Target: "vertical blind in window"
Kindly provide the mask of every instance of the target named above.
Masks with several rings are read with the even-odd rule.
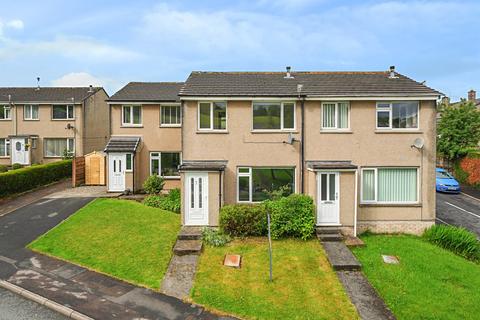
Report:
[[[398,169],[378,169],[378,201],[383,202],[413,202],[417,201],[417,170],[414,168],[402,168]]]
[[[335,128],[335,105],[336,104],[333,103],[329,104],[323,104],[323,128]]]
[[[164,125],[177,125],[181,123],[180,108],[180,106],[161,106],[161,124]]]
[[[66,149],[69,153],[73,152],[73,139],[57,138],[59,139],[46,139],[44,140],[45,148],[45,156],[48,157],[61,157],[63,156]]]
[[[338,123],[337,127],[340,129],[343,129],[348,128],[348,107],[349,109],[348,103],[339,103],[338,106]]]
[[[363,170],[362,181],[363,200],[366,201],[374,201],[375,199],[375,171],[373,170]]]
[[[322,128],[327,129],[347,129],[349,126],[348,120],[349,118],[349,104],[346,102],[340,102],[338,103],[326,103],[322,104]]]

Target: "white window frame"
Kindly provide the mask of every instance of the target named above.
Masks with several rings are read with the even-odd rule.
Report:
[[[121,120],[122,127],[142,127],[143,125],[143,109],[142,105],[137,105],[133,104],[135,105],[122,105]],[[140,109],[140,123],[138,124],[133,123],[133,108],[135,107],[139,107]],[[124,118],[125,108],[128,107],[130,108],[130,122],[124,122],[125,116]]]
[[[75,106],[71,104],[53,104],[51,110],[51,120],[56,121],[74,120],[75,118]],[[58,107],[61,106],[65,106],[66,108],[66,118],[54,118],[54,107]],[[72,107],[72,114],[69,113],[69,107]]]
[[[160,127],[181,127],[182,125],[182,111],[181,104],[175,103],[170,103],[168,104],[164,103],[166,104],[160,104]],[[179,109],[179,123],[174,123],[170,124],[162,123],[163,108],[165,107],[178,107]]]
[[[24,120],[32,121],[33,120],[39,120],[39,105],[31,104],[27,105],[24,105],[23,108],[23,112]],[[33,118],[33,110],[34,106],[37,110],[37,117],[35,118]],[[29,114],[27,117],[27,110],[29,111],[28,114]]]
[[[296,125],[297,121],[296,116],[296,109],[297,110],[295,101],[252,101],[251,106],[252,124],[251,128],[252,132],[292,132],[296,131]],[[254,105],[257,103],[267,103],[272,104],[279,103],[280,105],[280,128],[278,129],[255,129],[254,126]],[[293,128],[285,128],[284,125],[284,104],[293,104],[294,108],[294,117],[293,124],[294,124]]]
[[[413,102],[411,101],[377,101],[376,104],[375,118],[375,122],[376,130],[405,131],[419,131],[420,129],[420,102],[418,101],[414,101],[417,102],[417,127],[415,128],[393,128],[392,126],[393,104],[396,103],[400,103]],[[389,126],[387,127],[379,127],[378,124],[378,112],[381,111],[389,111]],[[379,105],[386,105],[388,104],[389,105],[388,109],[385,107],[381,107],[379,110]]]
[[[9,158],[11,156],[10,153],[10,139],[6,138],[2,138],[0,139],[5,140],[5,145],[4,154],[6,155],[0,156],[0,158]]]
[[[70,155],[74,155],[75,153],[75,139],[73,138],[52,137],[51,137],[47,138],[44,138],[43,149],[43,154],[44,158],[62,158],[63,156],[63,154],[59,156],[50,156],[46,155],[47,141],[50,140],[58,140],[62,139],[67,140],[67,151],[68,149],[70,144],[72,144],[72,150],[70,151]]]
[[[349,102],[345,102],[325,101],[321,103],[321,130],[324,131],[350,131],[350,123],[351,107]],[[324,127],[323,125],[324,105],[326,104],[330,104],[328,105],[334,104],[335,108],[334,127]],[[341,103],[346,103],[347,105],[347,127],[345,128],[338,128],[338,116],[339,104]]]
[[[253,184],[252,186],[253,180],[253,169],[294,169],[294,188],[293,193],[297,193],[297,167],[289,167],[281,166],[283,167],[269,166],[238,166],[237,169],[237,176],[236,183],[237,181],[236,192],[236,197],[237,203],[261,203],[261,201],[252,201],[253,193]],[[239,199],[239,177],[249,177],[249,200],[247,201]],[[249,169],[249,173],[240,173],[240,169]]]
[[[125,172],[133,172],[134,164],[134,157],[132,153],[126,153],[125,156]],[[127,165],[128,163],[127,157],[131,157],[131,168],[129,169]]]
[[[159,172],[157,175],[165,179],[172,179],[170,180],[181,179],[180,174],[177,176],[161,176],[160,174],[162,171],[162,167],[161,154],[164,153],[179,153],[180,161],[180,166],[182,163],[182,152],[176,151],[166,151],[162,152],[158,151],[151,151],[149,155],[149,175],[153,174],[152,173],[152,159],[158,159],[159,163]],[[152,157],[153,152],[158,154],[158,156]]]
[[[361,169],[360,197],[361,195],[360,202],[362,204],[380,204],[395,205],[399,205],[420,204],[420,167],[365,167]],[[417,178],[417,200],[415,201],[391,202],[393,201],[378,201],[378,169],[415,169]],[[363,198],[363,174],[364,170],[374,171],[374,200],[369,200],[365,201]]]
[[[4,114],[6,115],[8,110],[8,117],[2,118],[0,118],[0,121],[7,121],[12,120],[12,118],[11,107],[8,105],[0,105],[0,108],[4,108]]]
[[[227,101],[199,101],[197,105],[197,130],[202,131],[227,132],[228,128],[228,105]],[[214,129],[213,126],[214,121],[213,112],[213,104],[216,103],[225,103],[226,121],[225,129]],[[210,128],[201,128],[200,125],[200,104],[206,104],[206,103],[210,104]]]

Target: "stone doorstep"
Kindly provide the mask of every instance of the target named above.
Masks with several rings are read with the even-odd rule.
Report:
[[[341,241],[343,240],[343,236],[339,233],[327,233],[325,234],[317,234],[317,238],[322,242],[336,242]]]
[[[200,255],[203,245],[202,240],[177,240],[173,249],[174,254],[179,256],[188,255]]]
[[[365,244],[360,238],[352,236],[347,236],[344,241],[347,247],[361,247],[365,246]]]
[[[361,270],[361,264],[343,242],[321,242],[321,243],[325,250],[329,261],[332,267],[336,271],[356,271]]]
[[[201,240],[202,238],[202,228],[200,227],[182,227],[179,234],[177,238],[180,240]]]
[[[318,226],[315,228],[317,234],[324,234],[339,233],[341,232],[339,227],[333,226]]]

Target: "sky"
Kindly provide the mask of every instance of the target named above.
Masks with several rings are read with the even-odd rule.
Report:
[[[86,86],[90,84],[104,86],[111,95],[130,81],[184,81],[191,71],[284,71],[287,65],[298,71],[384,71],[394,64],[397,71],[442,92],[455,101],[466,96],[469,89],[476,89],[480,93],[480,1],[404,1],[254,0],[217,1],[89,0],[75,1],[35,0],[0,0],[0,86],[35,86],[37,76],[42,86]]]

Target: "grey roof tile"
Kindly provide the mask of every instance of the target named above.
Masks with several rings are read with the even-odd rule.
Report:
[[[116,137],[111,137],[104,150],[104,152],[128,152],[135,153],[137,149],[141,139],[140,137],[136,137],[126,136],[125,137],[115,136]]]
[[[37,102],[41,103],[44,102],[71,103],[73,97],[76,102],[80,102],[97,92],[104,89],[100,87],[94,87],[91,93],[89,87],[40,87],[40,90],[36,87],[0,87],[0,102],[8,102],[10,95],[12,103],[31,102]]]
[[[389,78],[389,72],[292,72],[292,78],[285,78],[285,72],[192,72],[180,92],[180,96],[274,96],[297,96],[297,84],[303,84],[302,93],[309,96],[399,96],[422,96],[441,95],[441,93],[409,78],[400,74],[396,73],[397,78]]]
[[[181,88],[184,84],[183,82],[131,82],[110,97],[109,101],[113,102],[117,101],[122,102],[171,102],[180,101],[178,95]]]
[[[184,160],[180,166],[179,165],[179,169],[184,171],[195,170],[206,171],[210,170],[215,171],[221,171],[225,170],[226,164],[227,166],[228,161],[224,160]]]

